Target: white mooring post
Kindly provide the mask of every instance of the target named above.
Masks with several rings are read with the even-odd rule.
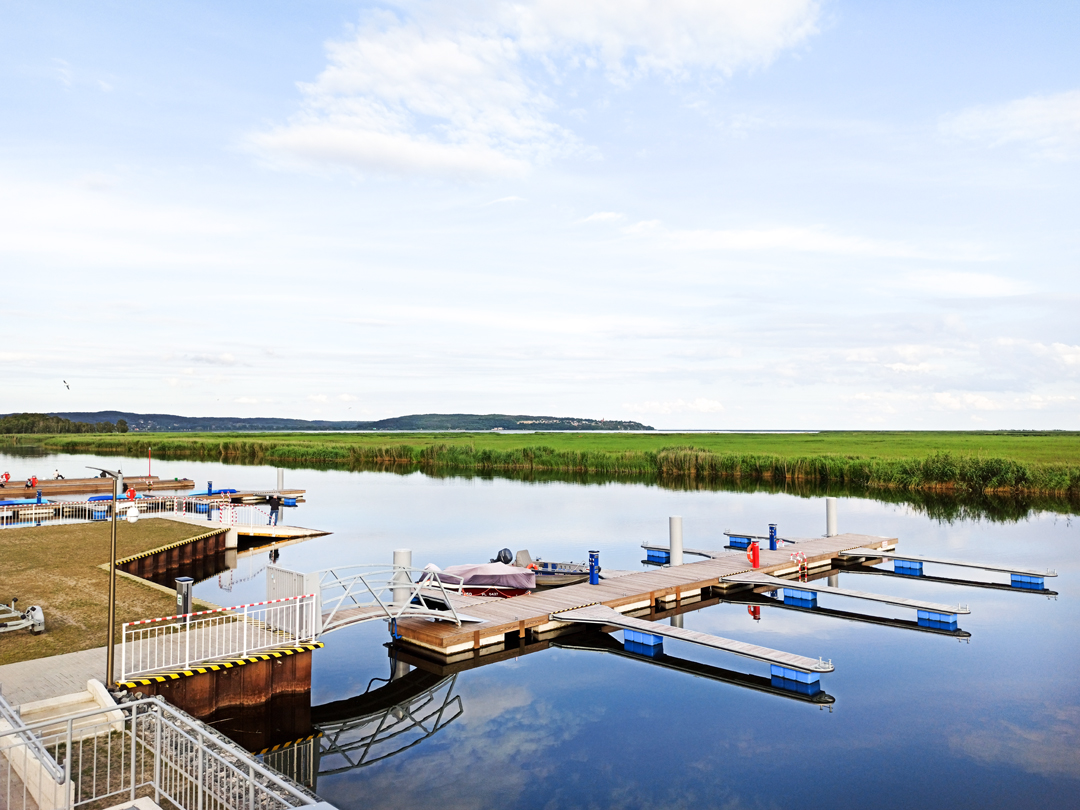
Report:
[[[283,468],[277,468],[277,486],[276,488],[278,492],[282,491],[284,488],[284,472]]]
[[[397,606],[404,605],[409,601],[412,583],[409,571],[412,567],[412,553],[410,549],[396,549],[393,553],[393,565],[394,569],[393,580],[394,584],[401,583],[402,587],[393,587],[393,604]]]
[[[674,566],[683,564],[683,528],[681,516],[671,516],[669,519],[669,551],[670,555],[669,564]]]
[[[827,525],[826,532],[827,537],[835,536],[838,532],[837,527],[836,497],[826,497],[826,521]],[[828,577],[828,585],[831,587],[839,587],[839,579],[838,575],[834,574]]]

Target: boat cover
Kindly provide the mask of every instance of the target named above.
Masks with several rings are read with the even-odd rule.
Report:
[[[441,570],[433,565],[426,566],[425,570],[436,571],[440,580],[449,584],[456,584],[460,582],[465,586],[495,585],[507,588],[524,589],[535,589],[535,573],[530,570],[500,563],[487,563],[450,566]]]

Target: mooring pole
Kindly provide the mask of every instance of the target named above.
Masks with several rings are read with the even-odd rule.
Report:
[[[277,468],[277,491],[280,492],[284,489],[284,472],[283,468]]]
[[[683,525],[681,516],[670,516],[669,521],[669,565],[674,566],[683,564]]]
[[[409,571],[412,567],[412,554],[411,549],[396,549],[393,553],[393,565],[394,571],[392,580],[394,586],[392,590],[393,605],[398,606],[403,606],[409,602],[412,583]]]
[[[826,537],[831,537],[838,534],[837,525],[837,506],[835,497],[826,497]]]

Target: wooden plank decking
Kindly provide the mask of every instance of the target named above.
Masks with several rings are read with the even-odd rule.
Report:
[[[473,597],[452,597],[455,609],[481,620],[480,624],[465,624],[405,618],[397,623],[403,641],[447,655],[504,641],[507,632],[524,637],[527,630],[540,633],[570,624],[550,618],[552,614],[591,604],[602,604],[623,613],[653,605],[657,600],[672,601],[699,594],[706,587],[737,587],[722,582],[724,577],[753,570],[744,554],[738,553],[712,559],[602,580],[599,585],[579,584],[509,599]],[[808,567],[828,566],[842,551],[854,548],[890,548],[895,546],[897,539],[855,534],[843,534],[831,537],[810,539],[799,543],[799,551],[806,555]],[[759,572],[777,575],[798,571],[789,549],[779,551],[761,550]]]

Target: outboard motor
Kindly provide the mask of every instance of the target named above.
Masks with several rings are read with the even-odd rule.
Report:
[[[30,632],[35,635],[39,635],[45,632],[45,624],[44,613],[40,606],[35,605],[28,608],[24,616],[30,623]]]
[[[495,560],[492,562],[499,562],[508,565],[512,564],[514,558],[511,552],[508,548],[502,548],[497,554]]]

